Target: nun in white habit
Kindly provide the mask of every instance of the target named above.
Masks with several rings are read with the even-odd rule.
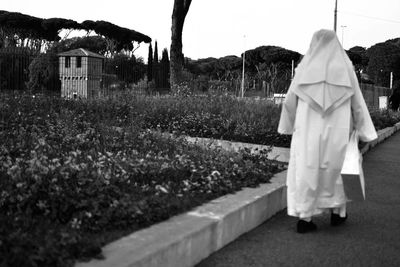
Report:
[[[377,139],[377,135],[361,92],[352,64],[338,40],[336,33],[330,30],[320,30],[314,34],[309,48],[296,70],[296,74],[287,93],[282,109],[278,130],[282,134],[291,134],[292,138],[287,178],[287,209],[288,215],[298,217],[297,230],[300,234],[317,229],[316,225],[312,222],[311,217],[322,213],[326,211],[331,212],[331,225],[338,225],[344,222],[347,217],[346,208],[346,201],[341,174],[347,144],[352,130],[357,128],[360,140],[367,142]]]

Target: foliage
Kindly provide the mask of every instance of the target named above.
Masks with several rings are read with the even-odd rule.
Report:
[[[156,40],[155,42],[154,55],[153,60],[153,64],[157,65],[159,63],[158,50],[158,45]]]
[[[245,52],[245,72],[248,80],[258,85],[258,89],[261,89],[263,81],[267,82],[274,92],[285,92],[290,84],[291,76],[292,60],[296,65],[302,55],[296,52],[279,47],[273,46],[262,46]],[[187,69],[195,75],[206,77],[211,80],[238,82],[242,75],[242,71],[243,53],[241,58],[234,56],[228,56],[220,58],[208,58],[196,60],[187,59]],[[230,86],[233,88],[236,86]]]
[[[153,63],[153,78],[155,85],[156,88],[160,88],[160,69],[161,71],[160,67],[158,53],[158,45],[156,40],[155,43],[153,60],[152,65]]]
[[[396,123],[400,122],[400,112],[395,112],[389,109],[373,109],[371,110],[370,111],[371,117],[375,127],[378,130],[383,129],[388,127],[392,127]]]
[[[25,83],[30,78],[28,77],[29,71],[29,66],[33,59],[36,54],[31,50],[27,48],[21,47],[17,47],[13,48],[0,48],[0,90],[23,90],[27,88]]]
[[[115,58],[107,59],[105,63],[105,73],[110,74],[114,74],[117,76],[117,80],[121,81],[127,85],[132,83],[136,83],[144,78],[146,70],[144,63],[139,58],[139,60],[132,56],[130,57],[124,54],[120,53],[113,56]]]
[[[133,30],[118,26],[106,21],[95,21],[87,20],[81,23],[72,20],[60,18],[55,18],[43,19],[15,12],[0,11],[0,29],[2,33],[0,45],[5,46],[26,46],[35,49],[39,52],[42,50],[44,44],[50,45],[54,42],[61,40],[59,34],[63,29],[76,30],[86,30],[88,33],[93,31],[107,40],[107,51],[113,54],[122,50],[131,52],[134,48],[133,42],[151,42],[151,38],[139,32]]]
[[[0,27],[3,34],[2,37],[3,38],[2,43],[8,46],[18,46],[22,47],[27,45],[29,47],[37,50],[38,52],[42,48],[43,42],[52,42],[60,40],[59,34],[62,29],[82,29],[82,26],[78,23],[74,21],[60,18],[54,18],[44,19],[31,16],[16,12],[0,11]]]
[[[166,219],[216,197],[236,191],[246,186],[253,187],[265,182],[282,167],[266,159],[266,151],[258,155],[251,155],[246,151],[238,153],[215,150],[211,151],[186,143],[184,139],[176,139],[136,127],[135,117],[141,117],[140,109],[149,103],[134,102],[139,108],[132,105],[132,99],[88,101],[70,101],[54,98],[19,96],[12,97],[2,95],[0,101],[0,266],[72,266],[75,260],[101,256],[101,246],[128,233]]]
[[[279,135],[276,131],[280,114],[280,107],[264,101],[242,100],[235,97],[229,96],[221,92],[216,95],[194,95],[190,87],[187,83],[182,83],[174,89],[175,96],[172,97],[168,96],[160,98],[144,98],[136,97],[129,100],[133,107],[131,111],[139,116],[132,116],[136,123],[144,128],[157,129],[168,132],[199,137],[203,137],[262,144],[268,145],[289,146],[290,137]]]
[[[290,146],[290,136],[277,134],[277,129],[281,111],[281,107],[265,100],[242,99],[230,96],[223,91],[214,90],[217,94],[194,95],[188,83],[181,83],[174,91],[174,96],[153,97],[131,96],[124,96],[124,100],[129,108],[126,112],[128,120],[137,125],[146,128],[195,137],[204,137],[234,141],[286,147]],[[377,130],[390,126],[399,121],[399,114],[379,109],[371,111],[371,116]]]
[[[346,51],[349,57],[356,69],[356,71],[360,71],[361,70],[366,71],[366,70],[368,63],[368,59],[367,52],[366,48],[358,46],[355,46]]]
[[[107,42],[105,38],[101,36],[86,36],[84,37],[76,37],[65,39],[56,44],[55,45],[52,50],[58,53],[64,52],[80,48],[83,48],[88,50],[102,55],[105,56],[107,52]]]
[[[248,151],[228,152],[218,149],[210,151],[187,143],[184,138],[166,136],[160,133],[167,131],[179,134],[281,146],[289,146],[290,137],[275,133],[281,107],[262,101],[239,99],[223,95],[188,96],[183,93],[175,96],[157,97],[147,97],[127,94],[118,99],[105,99],[93,101],[70,101],[57,98],[0,95],[0,266],[72,266],[75,260],[101,256],[101,246],[128,233],[166,219],[216,197],[236,191],[246,186],[256,186],[267,181],[282,166],[267,160],[266,150],[259,155],[250,155]],[[387,110],[371,110],[371,116],[377,129],[388,127],[400,120],[400,113]],[[187,84],[181,84],[182,90],[191,93]]]
[[[398,39],[389,40],[385,42],[376,44],[368,49],[367,52],[369,59],[367,70],[368,74],[375,83],[377,85],[389,87],[390,79],[390,72],[393,72],[393,76],[396,81],[400,75],[400,38],[396,38]]]
[[[254,67],[260,63],[264,63],[269,66],[272,63],[286,63],[284,64],[291,67],[292,59],[296,64],[300,59],[302,55],[296,52],[279,47],[273,46],[263,46],[250,50],[246,51],[246,64],[255,71]]]
[[[139,43],[142,42],[148,43],[151,42],[151,38],[139,32],[122,27],[116,25],[106,21],[95,21],[87,20],[82,22],[82,26],[88,31],[94,30],[97,34],[105,37],[115,41],[116,43],[116,51],[119,51],[123,49],[129,50],[133,50],[133,42],[135,41]]]
[[[152,45],[150,42],[149,47],[148,54],[147,71],[147,80],[149,81],[153,80],[153,52]]]
[[[169,76],[170,70],[169,72],[170,64],[169,57],[167,48],[164,48],[162,52],[162,57],[160,63],[160,67],[159,72],[160,82],[159,86],[162,88],[168,88],[170,87],[169,82]]]
[[[180,82],[182,83],[178,84],[171,88],[171,95],[175,97],[185,97],[194,96],[194,92],[193,91],[188,83],[189,82]],[[155,98],[155,102],[158,102],[158,99]],[[164,100],[159,99],[160,100],[162,101]],[[167,110],[170,111],[170,109]],[[154,101],[150,101],[152,102]],[[154,103],[150,103],[152,104]],[[145,116],[144,118],[146,118]]]
[[[48,19],[44,19],[41,24],[41,25],[43,29],[48,35],[53,36],[54,41],[59,40],[59,35],[62,29],[71,29],[80,30],[83,28],[80,24],[73,20],[61,18],[50,18]]]
[[[58,58],[56,54],[48,52],[50,53],[40,54],[32,60],[29,66],[29,80],[27,84],[28,89],[34,91],[41,91],[45,90],[60,91],[61,87],[58,70]]]

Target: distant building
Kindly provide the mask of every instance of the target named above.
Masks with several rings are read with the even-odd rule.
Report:
[[[103,70],[103,61],[105,57],[82,48],[80,48],[58,54],[59,58],[59,72],[61,83],[61,96],[68,98],[93,98],[98,96],[100,92]]]

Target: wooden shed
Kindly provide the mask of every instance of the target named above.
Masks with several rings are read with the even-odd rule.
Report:
[[[94,98],[98,96],[100,92],[103,69],[103,60],[105,57],[96,53],[87,50],[82,48],[79,48],[58,54],[59,58],[59,72],[61,83],[61,96],[68,98]]]

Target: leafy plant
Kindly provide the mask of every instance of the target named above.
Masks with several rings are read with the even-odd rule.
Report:
[[[0,101],[0,256],[0,266],[72,266],[76,259],[83,260],[94,257],[101,257],[101,246],[126,234],[166,219],[219,196],[239,190],[244,187],[266,183],[274,173],[282,169],[283,165],[267,160],[267,150],[258,155],[251,155],[248,151],[228,152],[218,149],[210,151],[188,143],[182,138],[165,137],[161,132],[155,132],[138,127],[135,118],[139,117],[138,110],[122,100],[118,102],[110,100],[88,101],[70,101],[57,98],[22,96],[1,96]]]

